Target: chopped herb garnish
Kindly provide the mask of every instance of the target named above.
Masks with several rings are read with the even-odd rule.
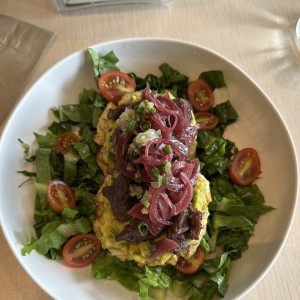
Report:
[[[130,147],[128,150],[129,157],[131,158],[139,156],[139,151],[138,149],[134,147]]]
[[[134,107],[135,112],[140,114],[144,112],[144,107],[140,105],[138,105]]]
[[[147,113],[149,113],[154,114],[156,111],[156,109],[153,102],[149,102],[148,100],[144,100],[142,103],[144,106],[146,114]]]
[[[128,124],[127,129],[129,132],[133,132],[135,129],[135,128],[137,121],[135,119],[131,119],[133,120],[130,120]]]
[[[154,242],[150,241],[149,240],[148,247],[149,251],[151,252],[155,251],[156,247],[156,244]]]
[[[140,171],[137,171],[135,174],[135,182],[140,183],[141,183],[141,175]]]
[[[140,223],[139,221],[138,228],[138,229],[140,233],[142,236],[146,236],[148,233],[148,226],[146,222],[142,221]]]
[[[160,175],[157,177],[157,181],[158,187],[164,186],[168,184],[168,178],[166,176]]]
[[[170,162],[165,160],[166,161],[163,161],[160,167],[163,172],[168,174],[169,173],[170,173],[171,168],[171,164]]]
[[[144,207],[149,208],[150,204],[149,200],[146,198],[144,197],[140,199],[140,203],[143,204]]]
[[[157,179],[160,174],[160,173],[159,169],[155,167],[156,168],[152,168],[151,171],[154,177]]]
[[[158,175],[157,178],[158,187],[161,187],[162,185],[162,180],[163,176],[162,175]]]
[[[150,129],[151,129],[151,123],[148,121],[142,121],[140,124],[140,129],[144,132]]]
[[[170,145],[166,145],[163,149],[164,153],[169,154],[173,153],[172,152],[172,147]]]
[[[164,186],[168,184],[169,182],[167,177],[165,176],[163,176],[162,179],[162,185]]]

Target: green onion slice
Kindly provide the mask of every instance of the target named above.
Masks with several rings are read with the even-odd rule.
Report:
[[[160,172],[158,168],[154,167],[156,168],[152,168],[151,171],[153,175],[156,179],[160,176]]]
[[[150,129],[151,127],[151,123],[148,121],[142,121],[140,125],[140,129],[144,132]]]
[[[130,120],[127,126],[127,130],[130,132],[133,132],[135,128],[136,124],[136,120],[135,119],[131,119],[133,120]]]
[[[135,182],[140,183],[141,183],[141,175],[140,171],[137,171],[135,175]]]
[[[140,198],[140,202],[144,207],[149,208],[150,204],[149,200],[144,197],[141,199]]]
[[[138,225],[138,229],[140,233],[142,236],[146,236],[148,233],[148,227],[147,223],[146,223],[143,221],[141,221]]]
[[[166,161],[163,161],[160,167],[161,167],[161,169],[163,172],[168,174],[169,172],[170,174],[171,168],[171,163],[169,161],[165,160]]]
[[[166,145],[163,150],[165,152],[163,153],[170,154],[172,153],[172,147],[170,145]]]

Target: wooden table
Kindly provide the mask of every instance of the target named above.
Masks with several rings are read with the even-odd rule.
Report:
[[[51,1],[29,0],[13,0],[7,1],[1,0],[0,5],[0,12],[52,31],[56,34],[56,39],[44,56],[23,90],[24,94],[43,73],[61,59],[75,51],[84,49],[88,46],[110,40],[132,37],[161,37],[172,38],[194,43],[207,47],[225,56],[247,72],[263,89],[276,105],[287,125],[293,138],[298,154],[300,150],[300,133],[299,128],[300,104],[300,48],[295,39],[295,26],[300,14],[300,0],[251,0],[175,0],[168,6],[134,5],[112,6],[64,14],[58,12]],[[300,212],[297,211],[286,245],[275,264],[260,283],[244,298],[248,300],[261,299],[300,299],[299,283],[300,279]],[[0,299],[21,300],[50,299],[27,274],[17,262],[1,233],[0,238]]]

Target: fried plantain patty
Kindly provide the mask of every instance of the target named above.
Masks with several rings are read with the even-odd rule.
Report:
[[[97,195],[97,212],[98,218],[93,223],[93,228],[97,236],[101,242],[104,249],[108,249],[112,254],[116,256],[121,260],[134,260],[140,265],[159,265],[170,264],[174,265],[178,260],[178,256],[172,252],[168,252],[153,261],[149,261],[148,256],[149,258],[152,241],[145,241],[138,243],[129,243],[125,241],[116,241],[116,237],[124,228],[129,222],[121,222],[115,219],[109,200],[103,195],[102,191],[104,187],[112,185],[113,179],[112,175],[108,175]],[[189,247],[181,252],[180,256],[186,259],[193,255],[197,248],[206,230],[207,219],[209,214],[208,209],[208,205],[211,200],[209,185],[209,182],[200,173],[198,179],[194,187],[194,193],[192,201],[192,207],[197,211],[202,212],[201,227],[198,239],[190,240],[189,243]],[[163,234],[154,241],[156,241],[162,238],[165,235]]]
[[[201,239],[206,231],[206,225],[209,214],[208,205],[211,200],[211,196],[208,182],[203,175],[199,174],[198,179],[194,187],[194,193],[191,205],[194,210],[201,212],[201,221],[199,235],[197,238],[189,240],[188,246],[183,249],[180,253],[173,253],[172,251],[165,253],[153,261],[149,261],[150,250],[153,241],[144,241],[137,243],[130,243],[124,240],[116,241],[116,236],[120,234],[129,221],[122,222],[115,219],[109,200],[102,194],[103,188],[113,185],[113,174],[115,167],[115,152],[114,148],[113,135],[117,127],[115,119],[108,118],[110,110],[116,108],[114,104],[109,103],[98,121],[97,132],[95,136],[95,142],[101,147],[97,156],[97,162],[103,171],[106,178],[97,195],[97,213],[98,217],[93,223],[93,228],[97,236],[101,242],[103,248],[108,250],[122,261],[129,260],[135,261],[140,265],[153,265],[176,264],[179,257],[188,258],[193,255],[200,243]],[[135,93],[125,95],[118,105],[139,101],[141,100],[141,92],[133,92]],[[154,242],[166,236],[165,232],[154,240]]]

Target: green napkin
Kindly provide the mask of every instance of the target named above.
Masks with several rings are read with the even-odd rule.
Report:
[[[2,123],[14,104],[19,98],[24,86],[30,77],[34,68],[54,38],[54,33],[23,21],[1,14],[0,15],[0,124]]]

